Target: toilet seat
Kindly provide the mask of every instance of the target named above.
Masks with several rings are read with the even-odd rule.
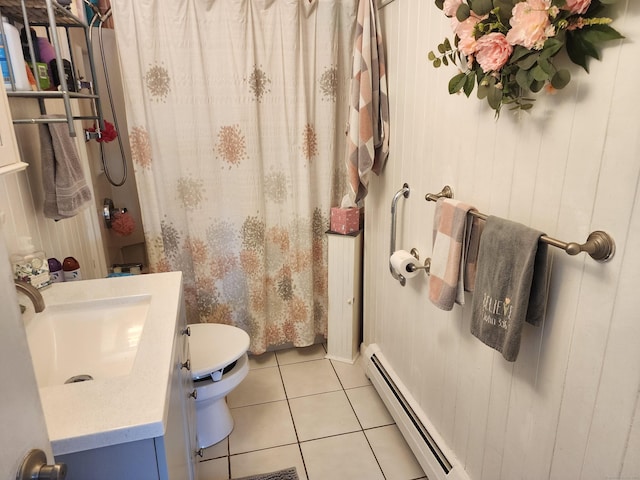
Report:
[[[189,339],[192,379],[197,380],[209,377],[215,372],[223,370],[228,365],[242,357],[248,349],[250,341],[248,334],[244,330],[228,325],[207,323],[189,324],[191,332]]]

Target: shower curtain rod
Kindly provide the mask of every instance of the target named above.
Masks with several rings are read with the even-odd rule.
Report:
[[[540,236],[540,241],[563,250],[568,254],[573,256],[585,251],[594,259],[600,262],[605,262],[610,260],[613,256],[615,252],[615,244],[613,238],[607,233],[603,231],[594,231],[589,234],[586,243],[580,244],[573,242],[567,243],[545,235]],[[424,196],[426,201],[432,201],[436,202],[439,198],[453,198],[453,190],[447,185],[437,194],[428,193]],[[474,217],[484,220],[488,219],[488,215],[479,212],[471,209],[469,212]]]

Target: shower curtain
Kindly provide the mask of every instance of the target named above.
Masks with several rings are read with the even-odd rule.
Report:
[[[348,190],[344,158],[351,55],[357,9],[357,0],[112,0],[125,94],[134,169],[140,197],[150,271],[182,270],[188,323],[208,322],[232,324],[249,332],[251,340],[250,351],[257,354],[280,345],[308,346],[327,334],[327,268],[325,232],[329,226],[328,212]]]

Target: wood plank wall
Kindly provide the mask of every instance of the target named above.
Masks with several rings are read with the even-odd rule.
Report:
[[[10,174],[0,177],[0,214],[4,220],[1,226],[9,252],[14,253],[18,247],[18,237],[25,236],[31,237],[36,248],[44,251],[48,257],[56,257],[61,261],[68,256],[74,256],[80,264],[83,279],[104,277],[108,273],[100,230],[101,211],[97,202],[92,204],[75,217],[55,222],[44,217],[42,212],[43,200],[38,129],[38,125],[17,125],[15,128],[22,159],[31,165],[24,171]],[[19,99],[12,99],[12,111],[17,118],[34,118],[39,116],[39,112],[37,102]],[[88,157],[84,142],[81,137],[77,142],[79,154],[85,170],[85,176],[94,196]],[[76,122],[76,128],[81,136],[82,128],[81,122]]]
[[[590,63],[590,75],[572,67],[573,80],[562,93],[540,97],[531,113],[517,116],[506,110],[497,122],[483,101],[447,93],[447,82],[456,73],[452,67],[432,68],[426,54],[450,34],[449,22],[430,0],[398,0],[379,11],[386,45],[391,113],[391,155],[382,176],[374,178],[366,201],[364,311],[365,343],[377,343],[472,479],[598,479],[640,477],[640,294],[640,197],[637,190],[640,177],[640,90],[636,84],[640,74],[640,40],[640,1],[620,0],[612,9],[615,25],[629,40],[610,43],[603,51],[603,61]],[[446,313],[433,307],[427,299],[428,277],[421,275],[401,287],[389,274],[388,263],[391,198],[405,181],[412,187],[409,199],[399,199],[397,248],[418,248],[423,258],[431,252],[434,203],[424,201],[424,194],[450,184],[457,198],[475,205],[480,211],[527,224],[563,241],[584,241],[591,230],[606,230],[616,239],[617,251],[612,261],[601,265],[584,254],[572,258],[555,248],[547,319],[541,328],[526,326],[517,363],[509,363],[470,334],[470,295],[465,306]]]

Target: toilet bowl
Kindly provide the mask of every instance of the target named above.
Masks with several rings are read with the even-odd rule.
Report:
[[[192,376],[197,393],[196,400],[197,440],[199,448],[206,448],[226,438],[232,432],[234,423],[225,398],[247,376],[249,368],[247,353],[250,339],[246,332],[239,328],[221,324],[200,323],[189,325],[190,333],[189,342]]]

